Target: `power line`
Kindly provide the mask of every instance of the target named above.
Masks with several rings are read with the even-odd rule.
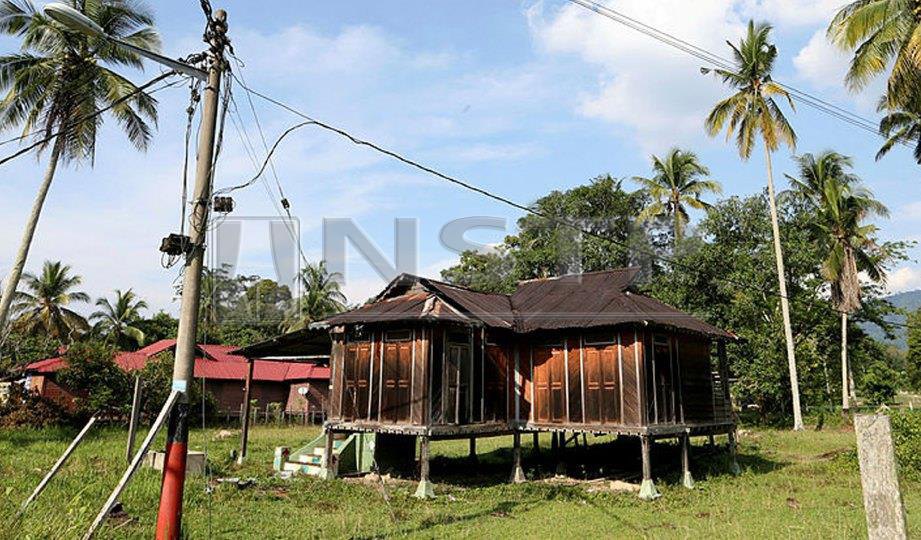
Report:
[[[680,38],[613,9],[590,0],[567,0],[572,3],[616,22],[672,47],[682,51],[721,69],[730,70],[735,67],[733,62],[728,59]],[[775,80],[777,84],[790,93],[794,99],[821,112],[886,139],[878,130],[878,123],[827,101],[819,97],[785,83]],[[898,142],[907,147],[913,147],[908,141],[902,139]]]
[[[318,120],[276,99],[245,86],[238,79],[237,81],[244,89],[265,100],[306,120],[294,127],[313,125],[336,134],[359,146],[364,146],[431,175],[468,190],[522,211],[603,241],[608,242],[629,251],[637,248],[618,239],[586,229],[567,219],[543,212],[465,181],[441,172],[395,152],[382,147],[373,142],[361,139],[342,129]],[[712,279],[767,295],[783,298],[784,296],[777,292],[744,282],[718,276]],[[695,267],[664,255],[647,250],[642,254],[699,275],[699,270]],[[829,309],[839,314],[844,312],[829,305]],[[282,137],[290,132],[295,128],[289,128]],[[276,148],[281,137],[272,148]],[[894,323],[889,323],[896,327],[901,325]],[[265,162],[262,167],[264,171]]]
[[[67,123],[59,130],[29,145],[6,157],[0,159],[0,166],[32,150],[45,144],[79,124],[97,117],[121,104],[144,91],[155,84],[178,73],[171,71],[162,74],[114,101],[105,107],[94,112]],[[171,82],[150,91],[147,95],[151,95],[184,82],[187,78],[183,78],[178,81]]]

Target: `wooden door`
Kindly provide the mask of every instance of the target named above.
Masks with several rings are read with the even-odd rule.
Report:
[[[368,414],[369,394],[369,383],[371,356],[371,341],[361,342],[348,343],[345,348],[344,379],[345,392],[343,396],[343,414],[350,419],[366,419]]]
[[[448,342],[446,350],[445,376],[444,385],[445,392],[443,402],[445,423],[462,424],[468,423],[470,418],[471,394],[471,350],[469,344],[464,343]]]
[[[402,423],[408,423],[410,419],[412,352],[413,342],[411,338],[404,340],[404,334],[393,334],[387,332],[383,344],[381,415],[381,422]]]
[[[542,423],[563,423],[566,419],[565,358],[562,345],[539,345],[533,347],[535,417],[536,421]]]
[[[620,411],[620,400],[618,350],[616,343],[599,344],[584,344],[583,357],[583,366],[585,381],[585,407],[586,423],[601,424],[621,424]]]

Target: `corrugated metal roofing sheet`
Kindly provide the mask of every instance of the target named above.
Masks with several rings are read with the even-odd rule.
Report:
[[[722,338],[735,338],[731,334],[657,300],[630,291],[629,287],[638,272],[637,268],[620,269],[520,282],[512,295],[482,293],[458,286],[405,274],[398,277],[373,301],[357,309],[332,317],[329,324],[338,324],[417,320],[427,318],[465,322],[478,321],[490,327],[511,329],[523,333],[546,330],[608,326],[626,323],[647,323],[661,325]],[[437,311],[431,307],[442,300],[456,308]]]
[[[238,347],[232,346],[207,344],[197,346],[207,356],[195,358],[194,376],[198,378],[233,380],[246,380],[248,365],[247,358],[230,353]],[[254,363],[253,381],[284,382],[298,380],[321,379],[329,379],[330,373],[329,367],[310,363],[260,360],[256,359]],[[175,346],[175,340],[162,340],[136,351],[118,353],[114,359],[115,363],[126,371],[134,371],[143,368],[150,359]],[[24,371],[28,373],[46,374],[54,372],[66,367],[66,357],[56,357],[35,362],[27,365]]]

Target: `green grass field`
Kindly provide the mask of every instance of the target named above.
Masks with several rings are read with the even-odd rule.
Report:
[[[628,445],[611,443],[611,438],[588,438],[589,448],[569,449],[565,457],[571,482],[549,478],[556,464],[546,447],[539,457],[531,455],[530,436],[525,436],[525,470],[532,481],[522,485],[507,485],[511,456],[511,437],[479,440],[479,466],[466,461],[467,441],[434,442],[432,474],[438,497],[430,502],[411,498],[415,483],[393,479],[385,485],[389,503],[385,501],[380,483],[351,479],[327,482],[305,477],[288,480],[275,479],[271,466],[274,446],[297,446],[318,434],[317,428],[258,426],[252,432],[250,458],[245,466],[236,468],[229,455],[238,443],[236,437],[216,439],[218,429],[194,430],[190,448],[209,450],[214,476],[256,477],[256,484],[243,490],[229,484],[210,484],[204,477],[190,478],[186,490],[184,526],[189,538],[421,537],[548,536],[686,537],[783,538],[860,538],[866,536],[858,473],[840,454],[854,449],[854,433],[837,428],[797,433],[773,430],[743,430],[740,445],[741,476],[729,476],[725,454],[696,442],[691,460],[697,487],[689,492],[678,484],[678,457],[675,445],[659,444],[653,460],[657,486],[664,496],[653,502],[642,502],[632,493],[611,491],[606,476],[636,481],[639,453]],[[77,430],[0,430],[0,538],[74,538],[82,535],[124,469],[124,430],[105,428],[92,433],[34,505],[18,520],[14,514]],[[159,489],[159,473],[142,468],[122,498],[125,513],[111,518],[100,536],[110,538],[151,538]],[[902,481],[911,537],[921,537],[921,484]]]

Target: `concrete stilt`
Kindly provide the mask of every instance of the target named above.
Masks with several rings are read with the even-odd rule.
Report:
[[[533,450],[535,454],[540,454],[540,441],[539,432],[534,432],[533,435]]]
[[[520,433],[516,431],[513,435],[513,469],[510,480],[511,483],[522,483],[526,481],[525,475],[521,466],[521,437]]]
[[[334,434],[332,430],[328,429],[326,431],[325,446],[321,464],[322,464],[320,477],[327,480],[334,479],[337,474],[337,459],[334,452]]]
[[[737,475],[741,474],[741,470],[737,460],[737,444],[735,431],[734,430],[728,433],[728,443],[730,455],[730,470],[732,474]]]
[[[414,497],[421,499],[430,499],[435,497],[433,486],[429,478],[430,469],[429,460],[429,437],[422,436],[420,444],[420,482],[415,492]]]
[[[652,500],[661,496],[653,483],[651,469],[651,441],[650,437],[643,435],[641,438],[642,471],[643,477],[639,494],[639,497],[644,500]]]
[[[469,440],[469,447],[468,460],[472,463],[477,463],[478,461],[476,446],[476,438],[472,436]]]
[[[708,437],[709,446],[712,448],[715,447],[715,438],[713,434],[710,434]]]
[[[685,434],[680,437],[681,447],[682,484],[686,489],[693,489],[695,484],[690,469],[690,461],[689,457],[690,449],[690,438],[688,434]]]

